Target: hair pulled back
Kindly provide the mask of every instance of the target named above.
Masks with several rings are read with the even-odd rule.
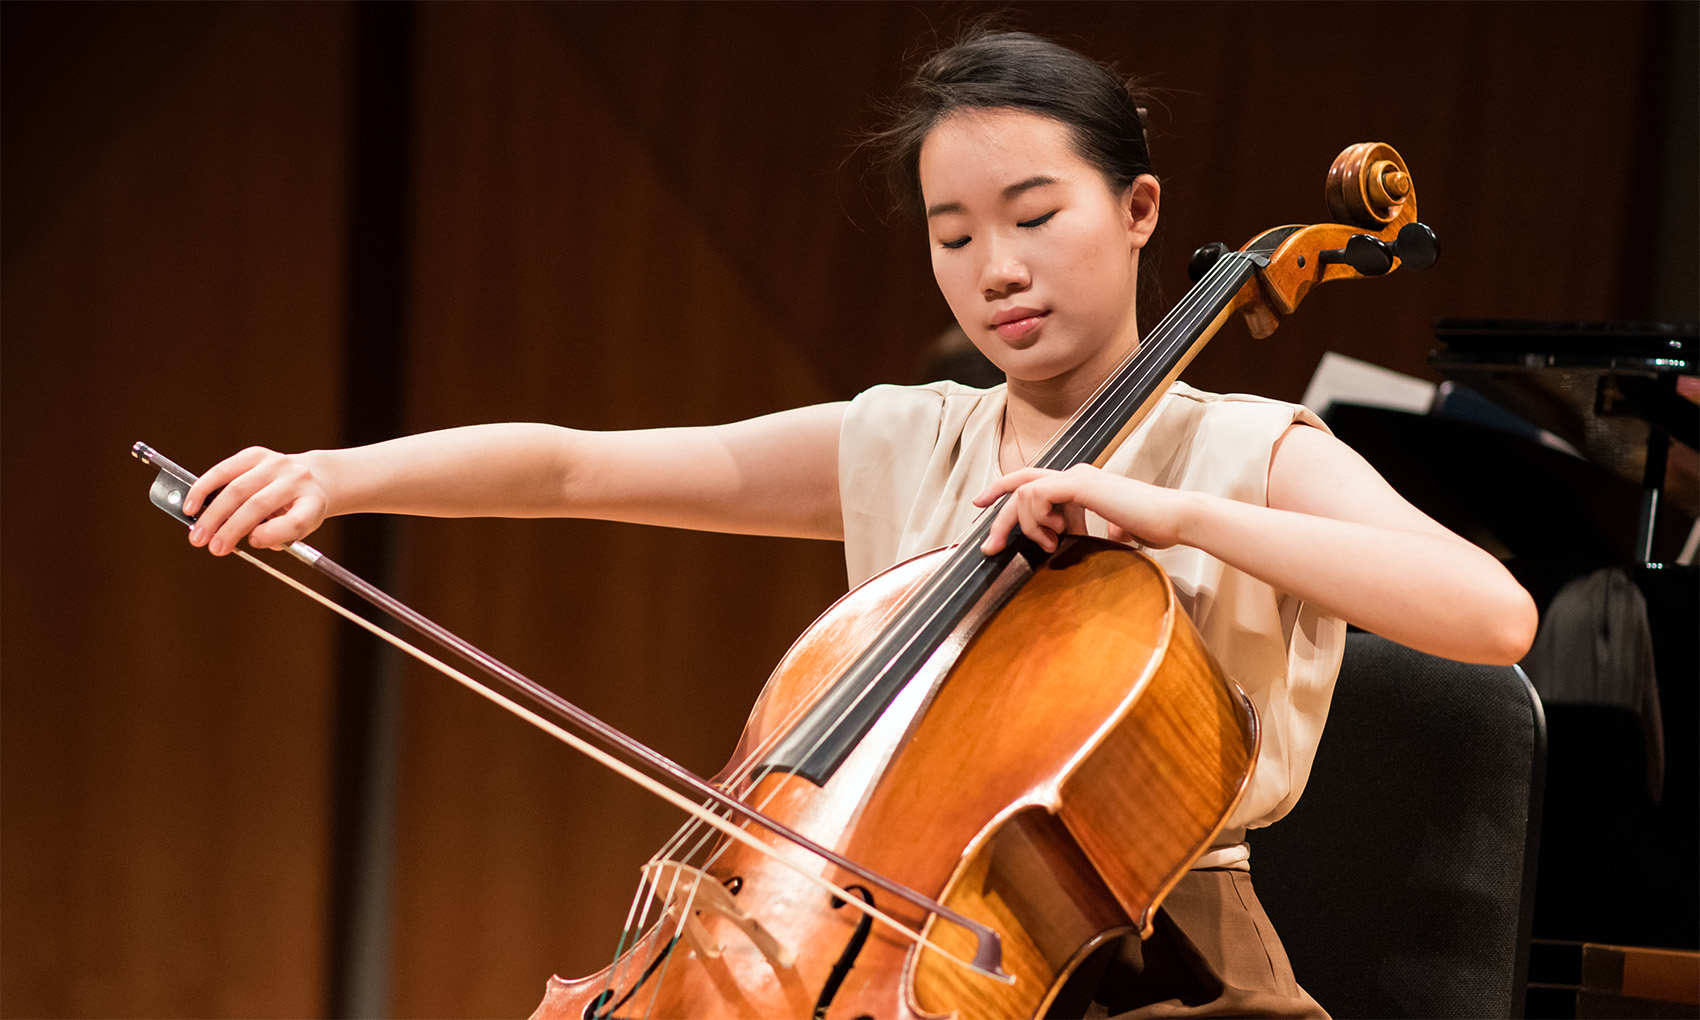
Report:
[[[918,173],[920,150],[930,132],[953,112],[963,109],[1013,108],[1048,116],[1067,126],[1077,155],[1098,170],[1113,192],[1122,193],[1139,175],[1153,173],[1140,108],[1148,102],[1148,94],[1107,67],[1051,40],[1027,33],[978,30],[932,56],[919,69],[893,102],[889,126],[869,138],[899,208],[918,217],[925,207]]]

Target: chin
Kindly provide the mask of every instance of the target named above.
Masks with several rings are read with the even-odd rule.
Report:
[[[1043,383],[1058,380],[1082,369],[1085,363],[1078,359],[1062,359],[1036,351],[1032,352],[1014,352],[1012,356],[994,360],[1010,379],[1030,383]]]

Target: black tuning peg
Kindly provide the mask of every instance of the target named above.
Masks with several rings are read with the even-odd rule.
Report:
[[[1432,265],[1438,256],[1438,241],[1432,229],[1418,222],[1411,222],[1402,227],[1397,236],[1394,250],[1404,267],[1412,271],[1421,271]]]
[[[1190,280],[1194,283],[1199,282],[1219,258],[1229,250],[1227,246],[1220,242],[1213,242],[1202,246],[1195,251],[1189,261],[1188,272]]]
[[[1392,269],[1395,252],[1394,245],[1367,234],[1358,234],[1350,237],[1345,248],[1341,249],[1324,250],[1318,253],[1318,260],[1322,265],[1341,263],[1348,265],[1363,276],[1378,276],[1386,274]]]
[[[1379,276],[1391,271],[1395,257],[1407,268],[1413,271],[1420,271],[1432,265],[1438,256],[1438,242],[1433,230],[1423,224],[1413,222],[1403,226],[1392,244],[1366,234],[1352,235],[1344,249],[1325,250],[1317,253],[1320,264],[1345,263],[1363,276]]]

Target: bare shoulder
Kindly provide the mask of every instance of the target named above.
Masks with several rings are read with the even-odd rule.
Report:
[[[1274,447],[1268,479],[1268,506],[1317,516],[1451,535],[1447,530],[1405,500],[1359,453],[1325,430],[1297,421],[1283,434]]]

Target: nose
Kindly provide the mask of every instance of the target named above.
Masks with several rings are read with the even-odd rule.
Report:
[[[1010,245],[989,246],[986,260],[982,266],[980,284],[984,296],[989,299],[997,299],[1026,290],[1031,284],[1030,271],[1017,251]]]

